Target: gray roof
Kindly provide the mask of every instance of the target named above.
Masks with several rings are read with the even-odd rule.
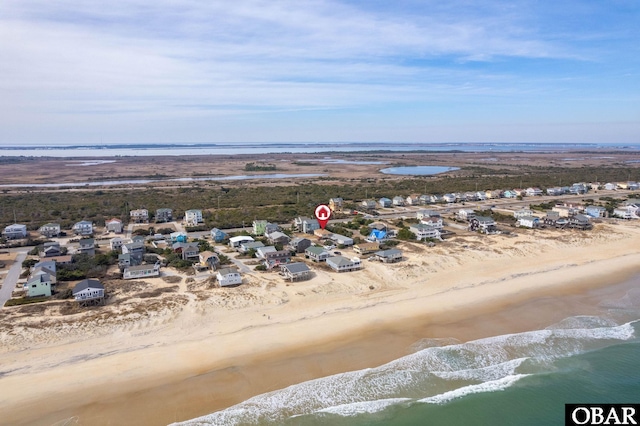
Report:
[[[238,273],[238,270],[234,268],[223,268],[219,270],[218,269],[218,274],[223,275],[223,276],[226,275],[231,274]]]
[[[269,234],[269,236],[270,239],[278,239],[283,237],[288,238],[290,237],[284,233],[279,231],[276,231]]]
[[[379,251],[374,254],[381,257],[388,257],[396,255],[402,255],[402,251],[398,249],[392,248],[393,249],[383,250]]]
[[[126,271],[139,271],[144,270],[155,269],[156,267],[155,265],[147,264],[142,264],[144,265],[139,265],[127,267],[125,270]]]
[[[264,244],[262,242],[258,241],[249,241],[251,242],[241,243],[241,246],[246,249],[255,249],[259,248],[264,247]]]
[[[350,265],[354,262],[353,261],[343,256],[333,256],[335,257],[330,257],[327,259],[327,263],[329,263],[333,264],[337,266],[346,265]]]
[[[311,246],[306,249],[306,250],[314,254],[319,255],[327,252],[324,248],[316,246]]]
[[[301,273],[310,271],[310,269],[306,264],[301,262],[296,262],[298,263],[293,263],[282,265],[282,269],[286,269],[289,272],[293,274]]]
[[[104,290],[104,287],[99,281],[90,279],[86,279],[78,283],[74,288],[72,293],[75,295],[75,294],[80,292],[85,289],[89,288],[100,289]]]

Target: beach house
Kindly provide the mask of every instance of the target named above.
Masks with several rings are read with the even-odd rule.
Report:
[[[48,274],[39,274],[29,279],[24,286],[26,290],[26,297],[48,297],[52,295],[52,287],[51,276]]]
[[[227,234],[223,231],[217,228],[213,228],[210,232],[211,237],[214,242],[218,242],[218,243],[222,242],[227,238]]]
[[[310,246],[305,251],[305,257],[315,262],[320,262],[325,261],[330,256],[329,252],[322,247],[316,246]]]
[[[304,253],[307,248],[311,246],[311,240],[304,238],[298,237],[293,239],[289,242],[288,247],[291,250],[297,253]]]
[[[130,217],[131,223],[138,223],[136,224],[144,223],[148,223],[149,221],[149,214],[147,209],[136,209],[130,211]]]
[[[392,200],[388,198],[382,197],[384,198],[380,198],[378,202],[380,206],[380,207],[385,208],[391,207],[392,203]]]
[[[39,257],[42,258],[55,257],[63,255],[59,242],[45,242],[42,247],[42,250],[39,251]]]
[[[329,208],[334,212],[338,212],[342,210],[343,204],[343,199],[339,197],[335,197],[337,198],[331,198],[329,201]]]
[[[236,236],[229,238],[229,245],[233,248],[238,249],[242,243],[247,242],[254,241],[254,238],[250,236],[244,235],[240,235],[242,236]]]
[[[122,233],[123,229],[123,224],[121,220],[117,218],[111,218],[105,222],[105,227],[107,232],[120,233]]]
[[[517,225],[521,227],[532,228],[536,228],[540,226],[540,220],[538,217],[532,216],[522,216],[518,218]]]
[[[393,263],[401,261],[403,258],[403,254],[401,250],[394,248],[386,250],[378,251],[374,253],[374,259],[378,260],[384,263]]]
[[[103,285],[99,281],[91,279],[86,279],[81,281],[73,288],[72,293],[75,300],[81,305],[85,306],[99,304],[104,304],[105,290]]]
[[[379,243],[373,242],[370,242],[366,243],[361,243],[354,245],[353,249],[355,253],[357,253],[361,255],[363,255],[379,251],[380,247]]]
[[[362,268],[362,264],[360,259],[358,258],[349,259],[343,256],[335,256],[327,258],[326,263],[336,272],[346,272],[358,270]]]
[[[497,231],[496,224],[495,220],[490,217],[481,216],[477,216],[473,219],[472,219],[469,225],[469,230],[476,232],[479,232],[487,234],[495,233]]]
[[[218,255],[216,253],[209,251],[199,252],[199,265],[204,268],[216,269],[220,262]]]
[[[27,234],[27,229],[26,225],[20,224],[13,224],[5,227],[3,233],[2,231],[3,236],[7,239],[19,239],[26,238]]]
[[[265,233],[268,222],[265,220],[254,220],[252,223],[252,234],[258,236],[263,236]]]
[[[60,225],[56,223],[48,223],[46,224],[41,226],[38,230],[39,233],[43,236],[49,238],[57,237],[60,235],[61,231]]]
[[[157,277],[160,276],[160,263],[158,262],[152,265],[148,264],[132,266],[125,268],[123,274],[123,279],[137,279]]]
[[[198,209],[192,209],[185,211],[184,221],[185,225],[186,226],[193,226],[191,227],[197,226],[201,223],[203,223],[203,220],[202,211]]]
[[[298,232],[307,233],[312,234],[316,229],[320,229],[319,222],[315,219],[300,216],[294,219],[294,226]]]
[[[589,206],[585,207],[585,213],[589,216],[596,218],[605,217],[607,213],[606,209],[604,207],[600,206]]]
[[[161,208],[156,210],[155,218],[155,222],[158,223],[164,223],[173,221],[173,218],[172,209],[168,208]]]
[[[216,276],[218,282],[220,286],[226,286],[242,284],[242,278],[240,274],[237,269],[233,268],[223,268],[217,271]]]
[[[440,239],[441,237],[441,231],[429,225],[423,223],[414,224],[410,225],[409,230],[415,235],[417,240],[424,240],[429,238]]]
[[[79,242],[78,253],[93,256],[95,255],[95,240],[92,238],[84,238],[79,240]]]
[[[516,210],[513,212],[513,216],[517,219],[519,219],[523,217],[527,217],[532,216],[534,212],[531,209],[523,208],[522,209]]]
[[[302,280],[310,278],[311,274],[310,268],[304,263],[300,262],[291,263],[280,265],[281,274],[285,280],[294,281]]]
[[[395,206],[404,206],[405,204],[405,198],[401,196],[397,196],[392,199],[392,204]]]
[[[83,220],[78,222],[73,225],[73,232],[77,235],[89,235],[93,234],[93,224],[91,221],[87,221]]]

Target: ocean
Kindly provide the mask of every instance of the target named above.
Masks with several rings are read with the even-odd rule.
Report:
[[[635,285],[622,297],[600,301],[601,314],[570,317],[542,329],[490,337],[463,343],[447,339],[426,339],[416,343],[415,352],[378,367],[343,373],[293,385],[286,388],[254,397],[229,408],[177,425],[325,425],[348,426],[381,425],[564,425],[564,403],[640,403],[640,289],[636,278]]]

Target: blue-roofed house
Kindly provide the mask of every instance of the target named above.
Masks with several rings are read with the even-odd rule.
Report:
[[[222,242],[227,238],[227,234],[221,230],[217,228],[213,228],[210,232],[212,240],[215,242]]]

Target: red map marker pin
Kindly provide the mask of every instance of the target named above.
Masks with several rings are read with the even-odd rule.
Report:
[[[331,216],[331,210],[328,205],[323,204],[316,206],[315,213],[316,219],[318,220],[319,224],[322,229],[326,229],[325,228]]]

